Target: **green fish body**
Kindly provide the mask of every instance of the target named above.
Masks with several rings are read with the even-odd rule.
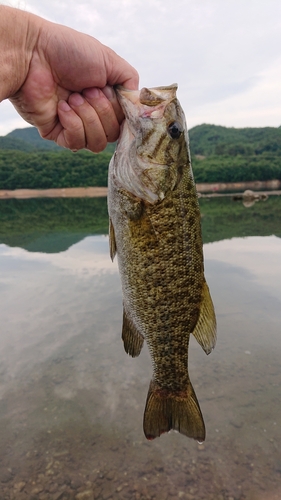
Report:
[[[193,334],[208,355],[214,347],[216,339],[216,320],[212,301],[204,275],[203,254],[199,205],[191,167],[187,130],[183,111],[176,96],[177,85],[130,91],[117,87],[118,99],[126,117],[116,151],[110,163],[108,187],[108,203],[110,222],[110,251],[112,260],[116,253],[122,285],[124,310],[122,336],[126,353],[138,357],[145,339],[148,345],[153,365],[153,377],[149,388],[144,416],[144,433],[150,440],[172,429],[200,441],[205,440],[205,427],[199,404],[188,375],[188,350],[190,334]]]

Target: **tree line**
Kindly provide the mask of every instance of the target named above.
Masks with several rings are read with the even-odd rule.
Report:
[[[4,137],[0,137],[0,189],[14,190],[19,188],[34,189],[40,189],[70,187],[107,186],[108,166],[115,146],[110,144],[105,151],[97,155],[86,151],[75,153],[59,148],[55,149],[52,144],[41,139],[36,129],[30,127],[19,131],[15,131]],[[189,132],[193,171],[196,182],[230,182],[281,179],[281,127],[249,128],[237,129],[204,124],[193,128]]]
[[[107,186],[107,179],[108,165],[112,155],[107,152],[95,155],[85,151],[74,153],[69,151],[49,152],[25,153],[21,151],[0,151],[0,189],[12,190],[21,188],[30,189],[39,189],[94,186]]]

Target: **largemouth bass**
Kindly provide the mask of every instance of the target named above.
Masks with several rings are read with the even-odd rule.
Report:
[[[145,436],[150,440],[172,429],[199,441],[205,440],[205,427],[200,407],[188,375],[188,349],[191,332],[208,355],[214,347],[216,339],[216,322],[213,304],[204,275],[203,255],[199,206],[191,166],[187,130],[183,111],[176,96],[177,85],[130,91],[120,87],[116,89],[118,99],[125,115],[125,119],[116,151],[109,166],[108,203],[110,222],[110,252],[112,260],[116,253],[122,285],[124,306],[122,335],[125,351],[134,357],[139,355],[145,338],[148,345],[153,365],[153,377],[148,391],[143,424]]]

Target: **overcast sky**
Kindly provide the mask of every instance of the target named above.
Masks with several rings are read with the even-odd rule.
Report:
[[[185,112],[189,128],[204,123],[238,127],[281,126],[281,0],[80,0],[46,0],[2,1],[7,4],[19,7],[58,23],[64,24],[94,36],[109,46],[135,66],[140,75],[140,85],[149,87],[179,83],[178,96]],[[0,135],[4,135],[15,128],[28,126],[14,111],[9,101],[0,104]]]

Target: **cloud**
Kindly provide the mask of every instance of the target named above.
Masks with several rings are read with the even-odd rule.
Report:
[[[262,72],[256,80],[249,81],[248,89],[246,84],[243,92],[233,92],[223,99],[203,101],[203,96],[200,104],[190,102],[186,109],[189,127],[202,123],[213,123],[220,125],[239,127],[281,126],[281,116],[279,102],[281,102],[280,88],[281,74],[281,57],[277,62]]]
[[[247,273],[251,273],[258,286],[266,287],[271,293],[275,293],[276,297],[280,300],[281,265],[280,257],[281,253],[281,239],[273,235],[268,237],[259,237],[259,236],[240,238],[234,238],[214,243],[210,243],[204,246],[204,255],[206,260],[215,260],[239,267]]]
[[[179,0],[175,3],[168,0],[95,0],[85,0],[78,4],[75,0],[57,2],[56,0],[28,0],[25,4],[21,2],[20,6],[52,21],[67,25],[96,37],[119,53],[138,69],[141,79],[141,86],[153,86],[170,84],[176,81],[179,85],[179,97],[186,112],[188,121],[191,126],[205,122],[233,126],[280,126],[280,84],[281,62],[280,57],[281,35],[281,4],[279,0],[256,1],[232,0],[200,0],[196,2],[189,0]],[[11,127],[14,119],[11,114],[10,123],[7,117],[3,120]]]
[[[206,244],[204,246],[204,256],[206,260],[216,260],[234,266],[240,267],[244,272],[251,273],[254,279],[269,288],[276,289],[280,296],[281,264],[280,258],[281,252],[281,239],[273,235],[266,237],[259,236],[240,238],[234,238]],[[110,273],[115,275],[118,271],[116,258],[113,264],[109,256],[109,247],[108,236],[89,236],[60,253],[50,253],[29,252],[24,249],[0,244],[0,259],[13,259],[12,266],[17,262],[36,264],[44,266],[49,265],[60,269],[68,274],[74,274],[78,277],[87,278],[96,275]]]
[[[78,244],[74,244],[64,252],[51,254],[35,252],[28,252],[27,250],[17,247],[10,247],[4,244],[0,244],[0,257],[9,259],[9,261],[26,263],[48,265],[53,266],[62,270],[69,274],[73,274],[82,278],[88,278],[92,276],[107,273],[113,274],[117,273],[117,259],[112,263],[109,254],[109,247],[108,236],[91,236],[81,240]]]

